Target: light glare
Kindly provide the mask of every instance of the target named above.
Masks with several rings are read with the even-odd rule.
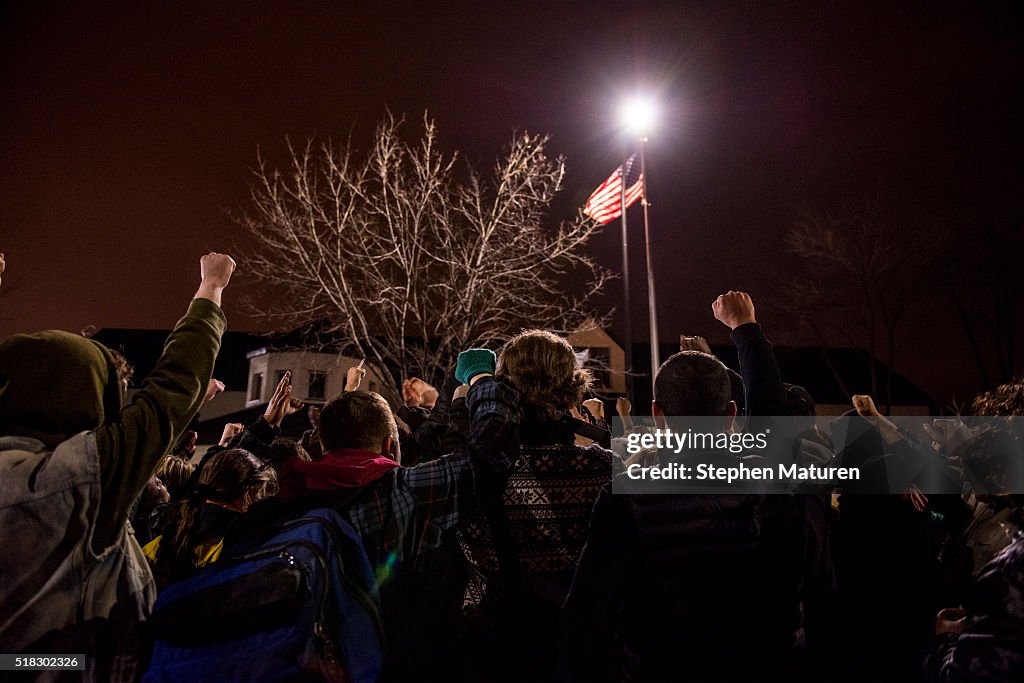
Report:
[[[623,125],[630,133],[641,136],[650,133],[657,119],[657,110],[653,101],[645,97],[637,96],[629,99],[622,106],[620,116]]]

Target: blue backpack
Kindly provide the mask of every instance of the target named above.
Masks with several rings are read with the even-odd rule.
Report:
[[[383,661],[383,635],[376,582],[361,539],[347,520],[335,510],[322,508],[274,517],[270,525],[248,524],[240,538],[230,533],[221,557],[186,580],[168,586],[160,593],[149,624],[154,644],[150,665],[143,679],[147,682],[210,681],[342,681],[349,683],[374,683]]]

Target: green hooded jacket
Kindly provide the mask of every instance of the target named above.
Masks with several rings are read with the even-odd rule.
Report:
[[[121,388],[111,352],[100,344],[73,334],[56,331],[12,336],[0,342],[0,549],[0,652],[41,654],[86,653],[86,680],[126,680],[133,677],[138,621],[147,617],[154,597],[151,575],[127,523],[129,510],[160,460],[198,410],[211,376],[226,322],[220,307],[206,299],[195,299],[168,338],[162,356],[127,406],[121,407]]]

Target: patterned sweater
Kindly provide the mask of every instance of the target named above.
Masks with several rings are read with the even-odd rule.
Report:
[[[470,618],[483,616],[500,602],[506,593],[521,591],[557,607],[568,592],[577,561],[585,543],[593,506],[603,486],[624,469],[623,461],[612,452],[595,444],[584,447],[574,444],[572,432],[553,424],[543,425],[540,430],[524,423],[519,457],[514,464],[502,497],[503,506],[493,505],[483,510],[459,530],[458,539],[470,570],[463,609]],[[556,443],[529,443],[531,430],[543,440]],[[520,585],[510,591],[504,584],[516,580]],[[506,544],[497,543],[499,538],[507,538]],[[500,560],[504,555],[507,561],[505,567]]]

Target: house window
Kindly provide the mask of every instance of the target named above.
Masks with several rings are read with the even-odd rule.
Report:
[[[307,398],[312,399],[325,399],[327,373],[319,371],[312,371],[309,373]]]
[[[264,376],[262,372],[258,373],[254,373],[251,382],[251,389],[249,399],[251,401],[261,400],[263,388],[263,380]]]

